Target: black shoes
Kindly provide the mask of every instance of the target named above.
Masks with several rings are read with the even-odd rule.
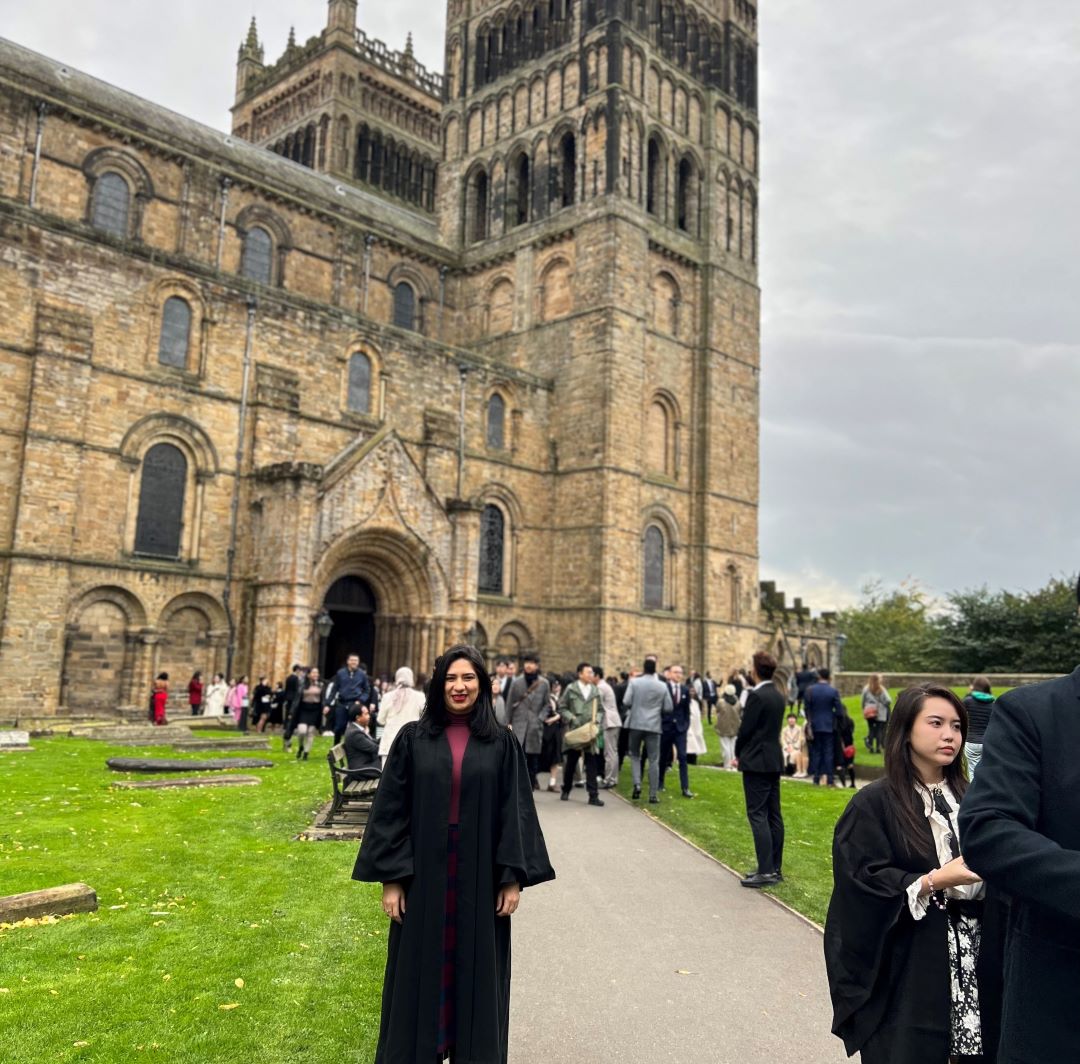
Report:
[[[641,787],[634,787],[632,794],[632,799],[636,800],[640,799],[641,795]]]
[[[696,797],[696,794],[692,792],[688,789],[682,791],[682,796],[688,799],[692,799]]]
[[[660,798],[656,795],[651,795],[648,800],[650,804],[660,804]]]
[[[602,807],[606,803],[597,796],[591,796],[588,801],[588,805],[593,806],[597,806]]]
[[[560,801],[568,801],[570,796],[569,792],[565,791],[560,792]]]
[[[776,885],[784,881],[781,873],[765,873],[755,872],[749,874],[739,882],[744,887],[758,889]]]

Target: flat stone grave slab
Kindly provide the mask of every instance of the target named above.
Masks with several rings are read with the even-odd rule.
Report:
[[[332,800],[325,803],[318,812],[312,825],[295,837],[293,841],[356,841],[362,838],[366,822],[358,823],[338,817],[331,822],[328,817],[333,804]]]
[[[208,777],[175,777],[167,776],[161,779],[143,780],[123,780],[117,781],[112,785],[119,789],[151,789],[234,786],[260,785],[262,781],[258,777],[238,775],[221,775]]]
[[[219,738],[205,739],[193,738],[170,744],[186,750],[197,751],[203,750],[210,751],[243,750],[270,750],[269,737],[244,737],[242,738]]]
[[[9,750],[23,750],[30,749],[29,743],[30,737],[29,732],[24,730],[0,730],[0,751]]]
[[[274,763],[268,759],[250,758],[246,757],[197,760],[161,758],[115,757],[107,760],[106,764],[111,770],[119,772],[166,773],[172,772],[185,773],[242,769],[272,768]]]
[[[189,728],[178,724],[159,726],[148,724],[132,724],[128,725],[84,726],[72,728],[70,734],[74,737],[85,738],[123,746],[171,745],[189,742],[192,738]]]
[[[85,883],[75,883],[52,888],[8,896],[0,898],[0,922],[12,923],[31,918],[66,915],[71,913],[96,911],[98,907],[97,893]]]

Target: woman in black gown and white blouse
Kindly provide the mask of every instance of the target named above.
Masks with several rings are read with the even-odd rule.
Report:
[[[834,1010],[833,1032],[843,1039],[849,1055],[860,1052],[863,1064],[946,1064],[950,1062],[994,1061],[998,981],[986,969],[993,955],[980,964],[984,885],[962,860],[956,814],[968,784],[962,753],[968,719],[962,703],[949,688],[924,683],[901,692],[889,721],[884,754],[886,776],[856,793],[836,826],[834,838],[834,888],[825,928],[825,955]]]

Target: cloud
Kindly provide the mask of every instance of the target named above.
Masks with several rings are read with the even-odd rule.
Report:
[[[1080,390],[1080,224],[1075,191],[1080,155],[1073,111],[1080,94],[1080,29],[1073,0],[1040,0],[1037,11],[1009,0],[914,6],[904,0],[769,1],[761,5],[763,382],[761,572],[819,609],[843,605],[870,575],[894,582],[913,575],[939,591],[975,584],[1028,588],[1080,565],[1076,538],[1080,509],[1073,470],[1080,447],[1074,400]],[[193,0],[183,5],[151,5],[133,0],[43,0],[5,10],[4,35],[209,124],[228,129],[237,50],[254,10],[269,62],[281,54],[293,21],[300,42],[322,29],[326,7],[274,0]],[[391,5],[360,5],[363,29],[399,49],[411,29],[419,61],[441,70],[444,9],[428,0],[399,0]]]

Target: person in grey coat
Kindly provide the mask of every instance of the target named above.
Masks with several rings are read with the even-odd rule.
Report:
[[[637,799],[641,796],[642,771],[640,751],[643,743],[648,761],[650,803],[658,804],[660,740],[663,716],[674,711],[669,687],[656,675],[656,659],[649,658],[644,661],[643,675],[633,678],[628,684],[623,704],[627,714],[624,725],[629,731],[629,754],[631,761],[633,784],[632,798]]]
[[[550,686],[539,670],[539,659],[534,655],[525,655],[523,674],[514,678],[510,688],[508,712],[509,727],[523,748],[533,790],[540,790],[537,777],[543,735],[542,731],[541,716],[546,714],[550,696]]]

